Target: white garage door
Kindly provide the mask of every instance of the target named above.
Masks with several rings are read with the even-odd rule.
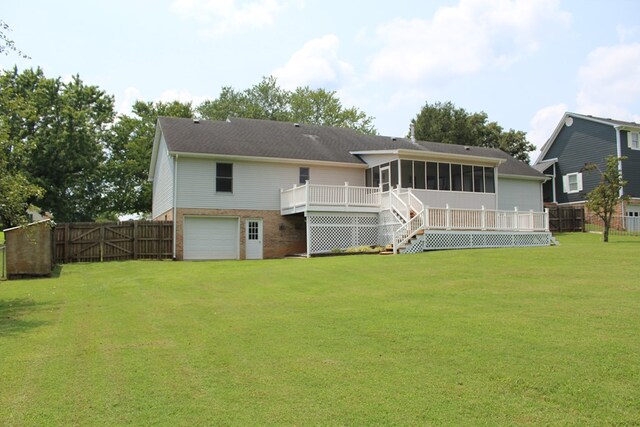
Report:
[[[230,218],[194,217],[186,217],[184,224],[183,244],[184,246],[184,260],[191,260],[237,259],[239,239],[238,232],[238,218]]]

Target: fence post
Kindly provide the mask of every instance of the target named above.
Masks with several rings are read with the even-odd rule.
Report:
[[[68,263],[69,255],[68,251],[69,235],[69,224],[65,222],[64,227],[64,234],[63,257],[64,263]]]
[[[546,231],[550,231],[549,216],[549,208],[545,208],[544,210],[545,214],[545,229]]]
[[[138,223],[137,221],[133,221],[133,258],[134,260],[138,259]]]
[[[519,219],[518,208],[516,205],[514,208],[514,217],[513,228],[515,231],[519,231],[520,229]]]
[[[485,211],[485,207],[483,204],[481,207],[481,230],[486,230],[486,224]]]
[[[429,208],[430,207],[426,206],[424,208],[424,219],[425,229],[429,229],[430,225],[429,220]]]
[[[534,210],[530,209],[529,216],[530,223],[529,225],[529,229],[530,227],[533,231],[535,229],[534,222],[534,218],[533,211]]]
[[[348,182],[345,182],[345,188],[344,186],[345,196],[345,206],[348,207],[349,205],[349,193]]]
[[[99,230],[100,228],[100,241],[99,245],[100,255],[100,262],[104,262],[104,251],[105,231],[105,227],[104,225],[100,225]]]
[[[451,211],[449,205],[450,204],[446,204],[446,217],[445,228],[448,230],[452,229],[451,228]]]
[[[310,188],[309,187],[309,180],[306,180],[305,183],[305,211],[308,211],[309,201]]]

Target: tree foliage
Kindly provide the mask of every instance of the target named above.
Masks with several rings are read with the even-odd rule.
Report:
[[[534,145],[527,141],[525,132],[511,129],[506,131],[495,122],[489,122],[486,112],[471,113],[461,108],[457,108],[452,102],[441,103],[437,102],[433,104],[426,103],[420,112],[412,122],[415,126],[415,135],[417,139],[421,140],[463,145],[497,148],[524,162],[529,162],[529,153],[535,149]]]
[[[42,198],[36,202],[41,209],[52,212],[57,221],[79,221],[90,220],[97,216],[101,208],[103,193],[104,153],[104,135],[114,118],[113,99],[95,86],[87,86],[76,75],[67,83],[58,78],[46,78],[41,68],[25,70],[21,73],[15,68],[0,73],[0,126],[3,130],[1,143],[4,160],[11,172],[23,177],[22,183],[28,182],[30,186],[25,202],[31,202],[39,193],[35,187],[42,189]]]
[[[238,91],[229,86],[223,87],[220,94],[216,99],[203,102],[196,110],[202,118],[213,120],[224,120],[230,117],[238,117],[303,123],[351,128],[360,132],[370,134],[376,134],[372,117],[367,115],[355,107],[345,108],[341,103],[335,91],[327,91],[323,89],[312,89],[308,87],[299,87],[292,91],[286,90],[278,86],[277,81],[274,77],[264,77],[261,82],[243,91]]]
[[[26,59],[30,59],[30,57],[25,54],[16,47],[14,41],[7,36],[7,33],[11,30],[8,24],[2,20],[0,20],[0,54],[5,53],[3,54],[7,55],[11,52],[15,53],[19,56]]]
[[[613,216],[619,203],[628,199],[628,196],[621,195],[622,190],[627,183],[622,177],[618,166],[620,162],[626,159],[626,157],[607,156],[605,163],[605,169],[603,172],[596,163],[592,163],[585,165],[584,170],[588,172],[595,172],[600,174],[600,184],[587,194],[587,208],[598,216],[603,222],[604,227],[603,234],[603,238],[604,242],[608,242],[609,232]]]
[[[132,115],[121,115],[111,129],[106,139],[106,145],[108,156],[105,165],[105,171],[106,191],[103,209],[107,212],[118,214],[127,213],[145,213],[151,211],[152,195],[151,184],[148,180],[149,166],[151,156],[156,123],[159,116],[192,117],[194,113],[191,104],[175,101],[167,103],[161,102],[150,102],[136,101],[132,108]]]

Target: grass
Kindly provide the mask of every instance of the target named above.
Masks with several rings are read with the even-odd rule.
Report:
[[[392,424],[589,425],[640,424],[640,269],[637,257],[640,239],[615,237],[605,245],[596,234],[560,234],[560,247],[447,251],[411,255],[230,262],[134,262],[64,265],[56,278],[0,282],[0,424],[5,425],[221,425],[369,425]]]

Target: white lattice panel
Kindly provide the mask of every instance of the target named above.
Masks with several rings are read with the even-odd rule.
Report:
[[[517,233],[479,232],[475,231],[463,232],[440,232],[428,231],[421,239],[424,243],[424,250],[474,248],[511,247],[549,246],[551,237],[550,233]]]
[[[419,253],[424,251],[424,245],[425,241],[421,238],[418,238],[409,243],[406,247],[401,250],[401,253],[406,254]]]
[[[400,221],[397,218],[390,210],[385,210],[380,213],[378,217],[378,239],[377,244],[383,246],[393,243],[393,239],[394,231],[400,227],[401,225]]]
[[[307,218],[309,234],[309,253],[312,254],[329,252],[335,248],[345,249],[350,247],[366,245],[376,245],[378,238],[378,220],[377,215],[365,216],[367,215],[308,215]]]

